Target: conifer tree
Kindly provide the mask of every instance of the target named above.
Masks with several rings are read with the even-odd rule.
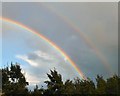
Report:
[[[25,95],[28,90],[26,87],[28,84],[28,82],[27,82],[25,77],[23,73],[20,71],[22,71],[19,64],[16,63],[16,64],[11,63],[11,66],[9,67],[7,66],[6,68],[2,69],[2,86],[3,92],[5,96],[7,95],[8,96],[14,96],[14,94],[22,94],[22,96],[27,96]]]

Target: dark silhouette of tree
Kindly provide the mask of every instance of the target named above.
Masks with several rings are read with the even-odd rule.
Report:
[[[63,85],[62,76],[59,74],[58,73],[55,69],[53,71],[51,70],[50,69],[51,73],[46,75],[48,76],[48,77],[50,81],[45,81],[45,83],[46,83],[48,88],[45,93],[46,94],[61,94]]]
[[[73,95],[75,91],[75,89],[74,84],[72,80],[66,80],[64,84],[64,85],[63,89],[64,87],[63,91],[64,89],[63,94],[67,94],[71,95],[69,94]]]
[[[27,91],[26,85],[28,85],[28,81],[27,83],[25,77],[21,71],[20,65],[19,65],[16,63],[15,65],[11,63],[11,66],[9,67],[7,66],[6,68],[2,69],[2,87],[4,95],[2,96],[16,96],[13,94],[22,94],[22,96],[24,96],[28,90]]]
[[[115,94],[119,92],[120,92],[120,89],[118,89],[119,86],[118,85],[120,82],[120,78],[116,75],[114,75],[114,76],[107,79],[106,86],[106,93],[109,94]],[[118,84],[118,82],[119,82],[119,83]]]
[[[119,86],[120,82],[120,77],[116,75],[113,75],[112,77],[105,79],[101,76],[97,75],[96,79],[96,83],[94,83],[91,79],[87,78],[87,80],[83,80],[79,78],[78,77],[73,80],[69,80],[69,79],[63,82],[62,77],[62,75],[58,73],[54,68],[54,70],[50,70],[50,74],[47,74],[49,80],[44,82],[47,84],[47,88],[45,90],[43,86],[40,89],[37,84],[32,92],[30,89],[29,91],[26,87],[28,84],[28,82],[26,82],[26,79],[23,73],[21,72],[22,70],[19,64],[13,64],[11,63],[10,67],[8,66],[2,69],[1,68],[2,74],[2,87],[3,95],[1,96],[79,96],[77,95],[84,96],[95,95],[95,96],[100,95],[102,95],[100,94],[109,96],[116,95],[120,94],[120,90]]]
[[[38,88],[38,85],[36,85],[33,92],[31,92],[31,96],[42,96],[43,94],[43,90]]]
[[[78,78],[77,77],[74,81],[76,82],[74,82],[75,88],[75,94],[94,94],[95,92],[95,85],[93,81],[88,78],[86,79],[88,80],[81,80]]]
[[[96,82],[97,80],[97,89],[96,90],[97,94],[106,94],[106,84],[107,84],[105,80],[104,81],[103,76],[101,76],[97,75]]]
[[[2,69],[0,69],[0,96],[2,95]]]

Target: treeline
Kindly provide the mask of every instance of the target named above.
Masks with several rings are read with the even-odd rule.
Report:
[[[109,96],[108,95],[112,96],[113,95],[118,95],[120,91],[119,87],[120,81],[120,77],[116,75],[113,76],[107,79],[105,79],[101,76],[97,75],[95,79],[96,79],[96,83],[95,83],[90,79],[89,78],[86,80],[82,80],[78,78],[76,78],[73,80],[69,80],[69,79],[64,82],[63,82],[61,74],[60,74],[55,70],[50,70],[50,74],[49,72],[47,75],[49,79],[50,80],[43,82],[46,83],[47,87],[46,90],[44,87],[40,88],[36,85],[33,91],[29,90],[28,89],[26,86],[29,85],[29,82],[27,82],[25,77],[23,73],[21,72],[22,70],[20,66],[20,65],[11,63],[11,66],[3,68],[2,68],[0,72],[2,71],[2,96],[65,96],[81,96],[86,95],[84,96],[94,95],[96,96],[102,94]]]

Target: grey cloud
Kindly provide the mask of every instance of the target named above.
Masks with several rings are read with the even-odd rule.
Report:
[[[114,72],[116,72],[117,64],[117,50],[116,52],[117,46],[117,33],[118,35],[117,28],[117,3],[3,3],[3,16],[10,18],[23,23],[24,24],[36,30],[48,38],[52,41],[68,54],[73,61],[79,66],[86,75],[87,76],[91,77],[96,75],[97,73],[106,76],[109,74],[108,72],[102,63],[100,59],[89,45],[87,45],[85,41],[82,37],[79,32],[76,32],[74,28],[67,23],[63,18],[64,16],[75,26],[77,26],[80,31],[87,35],[89,39],[93,42],[94,46],[105,56],[108,61],[112,66],[114,70]],[[40,49],[42,51],[46,53],[51,54],[60,59],[56,61],[51,61],[44,59],[43,58],[38,56],[32,51],[33,53],[26,54],[27,58],[28,59],[33,61],[37,63],[44,63],[45,66],[48,67],[47,69],[43,68],[33,68],[29,67],[28,71],[33,70],[33,74],[35,75],[40,72],[40,74],[43,74],[44,72],[48,72],[49,68],[55,67],[65,76],[69,78],[71,76],[75,77],[76,71],[69,66],[65,63],[64,59],[57,50],[53,50],[52,46],[49,46],[49,44],[42,41],[39,37],[33,36],[32,35],[26,39],[26,41],[25,45],[32,49],[36,50]],[[49,6],[52,6],[54,10],[57,10],[55,12],[49,9]],[[63,17],[58,16],[63,14]],[[51,63],[53,64],[48,64],[48,61]],[[73,72],[70,71],[73,70]]]

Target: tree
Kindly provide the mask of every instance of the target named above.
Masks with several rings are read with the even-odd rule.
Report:
[[[63,94],[65,94],[69,96],[73,95],[75,93],[75,89],[74,84],[72,80],[66,80],[64,86]]]
[[[84,95],[88,96],[92,94],[92,95],[96,94],[95,95],[99,94],[98,95],[103,94],[107,95],[120,94],[120,90],[119,86],[120,82],[120,77],[116,75],[113,76],[107,79],[105,79],[101,76],[97,75],[96,79],[96,83],[94,83],[91,79],[87,78],[87,80],[83,80],[79,78],[78,77],[73,80],[67,80],[63,83],[61,74],[60,74],[54,69],[55,70],[50,70],[50,74],[47,74],[49,80],[45,81],[46,85],[47,83],[47,87],[45,90],[43,86],[40,88],[38,88],[38,85],[35,86],[34,91],[27,91],[29,90],[25,87],[28,85],[28,82],[26,82],[26,79],[19,64],[16,63],[16,64],[11,63],[10,67],[8,66],[0,70],[0,73],[2,70],[2,80],[3,96],[53,96],[51,95],[56,96],[77,96],[78,94],[82,96],[82,95],[85,96]]]
[[[75,94],[94,94],[95,92],[95,85],[93,81],[88,78],[87,80],[81,80],[78,78],[77,77],[74,81],[75,89]]]
[[[33,96],[42,96],[43,94],[43,90],[38,88],[38,85],[35,86],[37,87],[35,87],[33,92],[30,94]]]
[[[106,84],[107,84],[105,80],[104,81],[103,76],[101,76],[97,75],[96,82],[97,80],[97,87],[96,91],[98,91],[95,93],[100,94],[106,94]]]
[[[0,96],[1,96],[2,92],[2,70],[0,68]]]
[[[26,82],[26,78],[25,77],[21,71],[22,71],[20,67],[21,66],[16,63],[15,66],[12,62],[10,67],[3,68],[2,71],[2,86],[3,92],[5,96],[8,95],[6,96],[11,96],[12,93],[12,96],[14,96],[16,94],[22,94],[22,96],[25,96],[26,92],[28,92],[28,89],[26,87],[28,84],[28,82]]]
[[[46,94],[61,94],[62,92],[62,87],[63,85],[62,76],[59,74],[58,73],[55,69],[53,71],[51,70],[50,69],[51,73],[46,75],[48,76],[48,77],[50,81],[45,81],[45,83],[46,83],[48,88],[45,93]]]
[[[119,90],[120,90],[118,87],[120,87],[118,85],[120,82],[120,78],[116,75],[115,75],[112,77],[107,79],[106,90],[107,94],[118,94],[116,93],[120,92]]]

